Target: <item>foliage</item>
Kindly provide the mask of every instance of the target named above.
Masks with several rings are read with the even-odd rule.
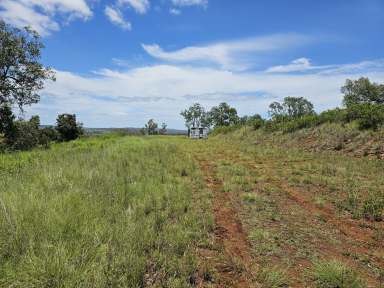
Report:
[[[76,115],[74,114],[62,114],[57,116],[57,124],[56,129],[58,133],[58,139],[61,141],[69,141],[74,140],[78,138],[83,134],[83,130],[82,125],[81,123],[76,122]]]
[[[13,123],[13,127],[10,133],[6,137],[6,144],[8,149],[13,150],[29,150],[37,146],[40,142],[40,133],[39,129],[40,121],[38,116],[34,116],[28,121],[22,120],[18,120]]]
[[[321,288],[361,288],[366,287],[362,280],[361,280],[353,270],[344,264],[335,260],[331,261],[321,261],[315,264],[314,270],[313,274],[316,285],[316,287]]]
[[[280,269],[277,267],[266,267],[261,269],[261,270],[257,276],[257,280],[263,283],[263,287],[268,288],[275,288],[288,287],[287,283],[288,283],[287,277],[285,273]]]
[[[0,106],[0,134],[4,134],[5,137],[9,136],[11,133],[13,129],[15,117],[9,105],[5,104]]]
[[[224,103],[220,103],[218,106],[212,107],[212,108],[209,113],[212,125],[215,127],[225,126],[229,126],[237,124],[239,121],[239,117],[238,117],[236,109],[232,107],[230,107],[227,103],[223,102]]]
[[[203,128],[210,127],[210,121],[208,113],[205,110],[199,103],[195,103],[187,109],[181,112],[180,115],[184,117],[185,121],[185,124],[188,129],[193,128],[197,128],[201,127]]]
[[[233,125],[231,126],[219,126],[213,129],[210,135],[214,136],[220,134],[227,134],[236,130],[242,127],[239,125]]]
[[[167,132],[167,125],[166,123],[162,123],[161,128],[159,130],[159,134],[161,135],[165,135]]]
[[[28,28],[22,29],[13,28],[0,19],[0,105],[9,104],[7,105],[17,104],[21,110],[26,105],[30,105],[39,101],[39,95],[36,93],[44,87],[44,81],[48,79],[54,80],[54,74],[52,70],[43,66],[40,62],[41,50],[44,47],[37,32]]]
[[[154,135],[158,134],[158,124],[153,120],[155,119],[150,119],[146,125],[145,123],[145,130],[147,135]]]
[[[269,113],[273,120],[277,120],[281,118],[296,118],[308,115],[314,115],[314,108],[312,103],[306,99],[302,97],[284,97],[283,103],[275,102],[271,103],[269,107],[270,108]]]
[[[384,85],[382,84],[373,83],[367,78],[362,77],[357,80],[353,80],[347,79],[345,85],[340,89],[344,95],[343,103],[347,107],[358,104],[384,104]]]
[[[370,129],[377,130],[380,126],[384,124],[384,104],[379,105],[379,104],[364,103],[362,104],[350,104],[347,109],[348,113],[348,118],[351,122],[351,120],[357,120],[360,129]]]
[[[336,109],[332,109],[324,111],[319,114],[319,122],[320,124],[327,123],[340,123],[347,122],[347,114],[348,114],[346,109],[334,108]]]
[[[39,144],[45,147],[48,147],[51,142],[60,140],[59,139],[59,136],[57,130],[53,127],[52,127],[48,126],[50,127],[45,127],[40,129]]]

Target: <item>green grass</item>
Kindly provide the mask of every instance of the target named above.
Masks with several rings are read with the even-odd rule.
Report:
[[[171,141],[161,137],[151,138],[105,136],[54,145],[51,149],[0,155],[0,287],[188,287],[191,277],[198,268],[194,248],[206,238],[206,234],[212,223],[208,201],[203,188],[202,178],[191,157],[179,149],[178,141],[184,141],[176,137]]]
[[[315,264],[313,275],[315,282],[317,288],[362,288],[366,286],[362,280],[358,277],[357,273],[347,266],[339,261],[334,260],[332,261],[322,261]]]
[[[257,276],[257,280],[264,285],[261,287],[270,288],[278,288],[289,287],[287,283],[288,283],[287,278],[284,271],[277,267],[266,267],[262,269],[261,270]]]

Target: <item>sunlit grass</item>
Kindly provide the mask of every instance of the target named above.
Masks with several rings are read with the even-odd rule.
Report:
[[[190,278],[196,270],[197,264],[194,248],[199,242],[204,241],[204,236],[211,223],[207,199],[203,193],[200,173],[190,156],[182,152],[177,144],[178,140],[166,141],[162,138],[144,138],[107,136],[54,145],[51,149],[46,150],[0,155],[0,287],[136,287],[149,286],[184,287],[189,286]]]

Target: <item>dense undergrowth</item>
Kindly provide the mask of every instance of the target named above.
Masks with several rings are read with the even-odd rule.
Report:
[[[193,284],[193,276],[197,268],[194,247],[206,239],[205,234],[211,224],[210,211],[199,172],[191,158],[180,150],[176,140],[169,144],[161,138],[143,138],[107,136],[54,145],[48,150],[38,150],[0,155],[0,287],[187,287]],[[191,206],[197,200],[199,205]]]

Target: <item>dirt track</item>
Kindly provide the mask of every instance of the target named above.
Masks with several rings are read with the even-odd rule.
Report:
[[[206,151],[200,151],[196,156],[206,182],[207,187],[212,193],[212,205],[215,223],[214,239],[218,251],[200,251],[203,261],[214,267],[216,271],[215,278],[200,286],[215,287],[265,287],[257,281],[260,266],[265,264],[266,258],[270,265],[283,267],[289,281],[285,287],[314,287],[308,274],[315,257],[322,259],[336,259],[348,264],[366,280],[368,287],[380,287],[381,276],[376,272],[384,268],[384,246],[380,239],[375,239],[374,233],[384,228],[382,223],[376,223],[363,220],[355,220],[345,215],[341,216],[330,203],[321,206],[314,204],[314,198],[321,188],[314,186],[307,190],[285,182],[275,173],[277,163],[245,156],[233,147],[202,146]],[[268,175],[265,180],[254,185],[251,192],[267,198],[267,202],[272,202],[280,211],[281,217],[276,221],[271,221],[261,213],[255,213],[253,208],[248,210],[241,201],[241,195],[245,192],[234,193],[223,189],[223,182],[217,174],[218,166],[220,161],[225,161],[233,165],[239,165],[245,168],[250,175],[263,173]],[[249,232],[256,227],[268,231],[272,231],[273,235],[279,235],[279,239],[275,241],[280,248],[267,257],[262,256],[255,252],[258,243],[251,243],[249,239]],[[261,192],[267,185],[273,185],[279,192],[266,195]]]

